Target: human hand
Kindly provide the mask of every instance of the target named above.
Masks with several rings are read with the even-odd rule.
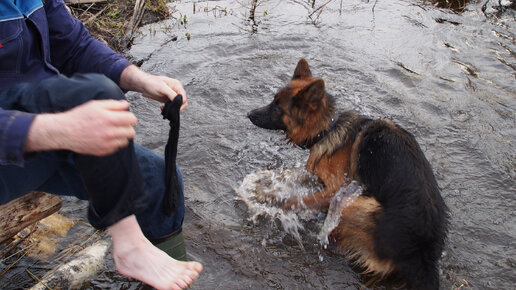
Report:
[[[43,114],[36,116],[29,131],[26,144],[25,151],[61,150],[62,149],[69,150],[78,153],[99,156],[103,156],[111,154],[119,149],[128,145],[129,139],[135,138],[135,131],[133,127],[138,121],[132,112],[127,111],[130,105],[127,101],[109,100],[93,100],[62,113],[52,114]]]
[[[186,93],[180,81],[168,77],[162,76],[149,75],[144,81],[145,84],[142,92],[144,96],[154,99],[163,103],[169,100],[173,100],[180,93],[183,97],[183,102],[179,111],[183,111],[187,106],[187,100]]]
[[[187,106],[187,96],[182,84],[179,80],[163,76],[159,76],[146,73],[134,65],[131,65],[124,69],[120,78],[120,85],[123,89],[141,92],[144,96],[158,101],[164,103],[169,100],[173,101],[177,94],[181,94],[183,97],[183,103],[180,109],[182,112]]]

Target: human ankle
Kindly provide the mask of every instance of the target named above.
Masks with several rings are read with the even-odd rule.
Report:
[[[113,242],[115,249],[119,245],[132,244],[133,247],[143,243],[150,243],[145,237],[134,215],[131,215],[119,221],[111,226],[107,229],[113,240]]]

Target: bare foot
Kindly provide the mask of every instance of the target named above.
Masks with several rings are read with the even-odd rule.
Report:
[[[133,278],[143,282],[157,289],[184,289],[194,281],[202,270],[202,265],[197,262],[184,262],[173,259],[164,252],[155,247],[151,242],[146,239],[141,230],[134,215],[131,215],[108,227],[108,231],[112,237],[113,241],[113,257],[117,270],[122,274]]]

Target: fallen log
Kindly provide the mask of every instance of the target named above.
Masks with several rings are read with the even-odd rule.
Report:
[[[99,274],[102,270],[104,266],[105,256],[111,244],[111,240],[101,240],[91,245],[78,253],[73,260],[65,264],[58,266],[45,275],[37,284],[30,288],[30,290],[57,289],[74,289],[78,288],[89,279]]]
[[[1,243],[10,238],[28,226],[58,211],[62,205],[62,200],[60,196],[35,191],[29,193],[6,204],[0,206],[0,243]]]

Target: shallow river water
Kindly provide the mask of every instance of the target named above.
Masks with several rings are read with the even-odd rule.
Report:
[[[296,225],[302,242],[285,230],[285,222],[276,218],[256,217],[237,192],[246,176],[264,169],[279,170],[303,167],[309,153],[288,143],[281,133],[254,127],[245,115],[248,111],[271,101],[276,90],[288,82],[299,58],[306,58],[314,76],[324,78],[328,92],[336,96],[338,110],[352,109],[374,117],[389,117],[414,134],[432,165],[444,198],[451,212],[451,227],[440,265],[441,289],[514,289],[516,282],[516,32],[515,12],[510,10],[498,16],[489,2],[486,16],[481,11],[482,3],[470,3],[461,14],[414,0],[342,1],[264,0],[259,1],[175,1],[169,5],[174,14],[172,19],[143,27],[129,54],[148,72],[167,75],[181,80],[187,90],[189,107],[182,114],[178,159],[185,181],[187,212],[184,231],[190,258],[202,262],[204,270],[192,289],[360,289],[366,281],[350,267],[345,258],[321,247],[316,238],[325,216],[314,215],[300,219]],[[137,142],[162,153],[167,139],[168,124],[159,117],[159,104],[129,92],[132,108],[139,118]],[[109,267],[90,286],[95,288],[138,289],[142,286],[113,272]]]

